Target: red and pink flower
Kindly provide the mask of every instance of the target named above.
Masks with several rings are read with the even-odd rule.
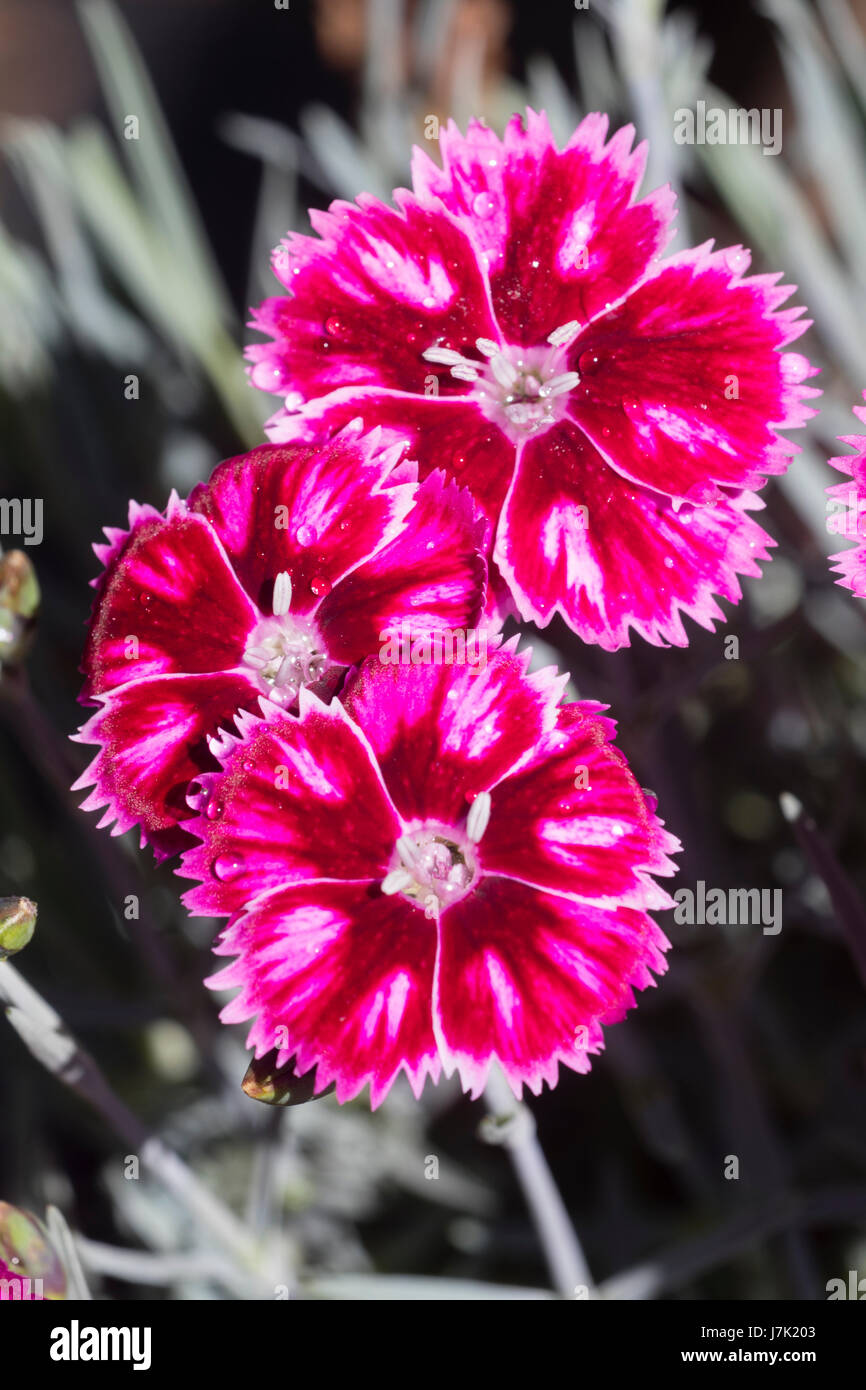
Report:
[[[866,598],[866,434],[853,434],[839,437],[841,442],[851,447],[856,452],[830,459],[831,465],[848,477],[849,481],[831,486],[827,489],[828,496],[833,499],[835,508],[832,518],[832,531],[856,542],[855,546],[830,557],[835,570],[841,577],[835,582],[850,589],[859,597]],[[854,413],[858,420],[866,426],[866,407],[854,406]]]
[[[495,651],[486,667],[389,665],[371,657],[350,677],[344,693],[329,705],[302,688],[297,715],[268,703],[264,718],[239,715],[237,729],[210,742],[222,770],[199,777],[202,813],[186,827],[202,842],[185,853],[179,873],[198,882],[184,897],[192,913],[230,917],[216,952],[237,959],[207,983],[241,990],[221,1013],[225,1023],[254,1019],[248,1041],[260,1058],[276,1048],[278,1066],[293,1060],[298,1075],[316,1067],[316,1092],[335,1082],[339,1101],[351,1099],[369,1082],[373,1107],[379,1104],[402,1069],[418,1096],[426,1078],[459,1072],[464,1089],[480,1095],[493,1058],[499,1059],[516,1093],[555,1084],[560,1063],[582,1073],[603,1044],[602,1026],[619,1020],[665,965],[666,940],[647,912],[673,903],[652,876],[673,873],[669,854],[678,848],[612,742],[614,725],[593,702],[558,705],[565,679],[550,669],[529,675],[513,640]]]
[[[384,446],[378,430],[367,436],[349,427],[320,448],[266,445],[219,465],[208,483],[197,486],[185,504],[173,494],[164,516],[149,506],[130,505],[129,531],[107,530],[108,544],[94,547],[103,564],[82,667],[85,679],[82,701],[100,706],[77,738],[100,749],[75,789],[94,786],[83,808],[106,810],[100,823],[118,834],[137,824],[160,858],[190,843],[183,827],[198,807],[189,783],[201,770],[215,766],[207,750],[207,736],[231,725],[237,710],[259,713],[261,699],[290,708],[306,684],[330,695],[348,668],[379,648],[382,633],[410,619],[415,632],[472,628],[484,604],[483,525],[471,498],[440,470],[418,485],[414,465],[396,464],[402,450]]]
[[[635,201],[646,158],[628,126],[606,142],[607,117],[589,115],[560,151],[542,114],[511,120],[502,140],[476,121],[464,138],[452,122],[440,137],[443,168],[416,150],[412,192],[397,190],[393,209],[366,195],[310,215],[317,237],[291,234],[274,254],[274,270],[289,294],[267,299],[254,314],[254,325],[272,340],[249,348],[253,383],[286,399],[268,426],[274,440],[312,440],[356,417],[400,431],[423,475],[440,466],[472,491],[485,513],[492,588],[510,594],[521,617],[545,626],[558,609],[579,636],[612,650],[630,641],[630,627],[655,644],[687,644],[682,613],[710,629],[722,614],[713,595],[738,601],[741,575],[757,575],[771,539],[749,514],[768,476],[784,472],[796,447],[776,432],[809,419],[807,378],[815,371],[802,355],[777,352],[806,331],[801,309],[780,309],[792,290],[775,275],[746,276],[750,255],[740,247],[713,252],[711,242],[662,261],[675,207],[669,188]]]

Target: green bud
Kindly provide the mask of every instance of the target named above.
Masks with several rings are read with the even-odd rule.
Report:
[[[63,1267],[42,1223],[30,1213],[0,1201],[0,1300],[21,1298],[59,1300],[67,1297],[67,1281]]]
[[[34,619],[38,611],[41,599],[40,589],[34,568],[27,554],[20,550],[12,550],[0,557],[0,606],[19,617],[28,620]]]
[[[37,917],[37,905],[26,897],[0,897],[0,962],[20,951],[28,945],[34,934]]]
[[[302,1104],[335,1091],[336,1082],[314,1096],[316,1069],[312,1068],[302,1076],[298,1076],[291,1061],[280,1067],[276,1065],[277,1051],[275,1050],[258,1059],[252,1059],[242,1083],[242,1088],[248,1096],[263,1103],[275,1106],[285,1106]]]
[[[29,647],[35,627],[35,619],[40,603],[40,591],[34,568],[29,558],[23,551],[17,550],[0,555],[0,664],[14,666],[22,661]]]

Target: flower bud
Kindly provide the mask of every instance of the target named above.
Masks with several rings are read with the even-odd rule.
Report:
[[[0,1300],[61,1300],[67,1297],[67,1281],[63,1267],[42,1223],[30,1213],[0,1201]]]
[[[28,945],[34,934],[37,916],[37,905],[26,897],[2,897],[0,901],[0,962],[20,951]]]
[[[40,601],[40,589],[33,565],[24,551],[14,550],[0,556],[0,664],[14,665],[22,660],[29,646]]]
[[[280,1106],[299,1105],[335,1091],[336,1082],[314,1095],[316,1069],[312,1068],[302,1076],[298,1076],[291,1061],[280,1067],[276,1065],[277,1052],[273,1051],[258,1059],[253,1059],[243,1079],[242,1088],[249,1097],[269,1105]]]

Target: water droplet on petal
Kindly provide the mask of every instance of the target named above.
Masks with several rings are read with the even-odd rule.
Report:
[[[344,335],[346,331],[346,326],[345,322],[335,315],[329,315],[325,321],[324,328],[329,337],[339,337]]]
[[[200,782],[194,781],[189,784],[185,798],[187,805],[194,811],[200,812],[206,808],[209,797],[209,792]]]
[[[725,262],[729,270],[734,273],[741,273],[748,269],[751,263],[751,255],[747,250],[741,247],[729,248],[725,253]]]
[[[475,196],[472,203],[472,210],[475,216],[482,219],[486,219],[493,215],[496,209],[496,202],[489,192],[482,192]]]
[[[222,814],[224,809],[222,802],[209,800],[205,810],[206,818],[212,821],[219,818]]]
[[[215,859],[212,866],[213,875],[222,882],[229,882],[236,878],[242,873],[244,866],[244,861],[241,856],[233,855],[223,855]]]
[[[640,401],[636,398],[625,398],[622,403],[624,412],[632,419],[638,418],[641,412],[641,406]]]
[[[311,589],[314,594],[321,597],[329,594],[333,586],[329,580],[322,576],[315,576],[311,581]]]
[[[256,363],[251,370],[251,382],[257,388],[271,393],[285,394],[290,380],[289,373],[279,364],[272,361],[264,360]]]
[[[803,381],[809,375],[810,365],[808,359],[801,354],[791,352],[787,352],[781,355],[780,364],[781,375],[787,383],[797,383]]]
[[[313,544],[317,538],[314,528],[306,524],[302,524],[297,530],[295,534],[295,538],[298,545],[302,547],[307,547]]]
[[[583,351],[578,360],[578,372],[582,375],[591,375],[597,371],[602,364],[603,360],[602,355],[594,349]]]
[[[663,563],[665,568],[672,569],[674,563],[672,558],[669,556],[665,557]]]

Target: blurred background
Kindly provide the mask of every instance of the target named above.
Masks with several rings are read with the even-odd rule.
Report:
[[[0,1197],[40,1212],[56,1203],[73,1229],[96,1298],[259,1298],[283,1278],[305,1297],[499,1297],[552,1286],[507,1150],[478,1134],[483,1108],[446,1082],[416,1103],[402,1080],[375,1115],[364,1100],[339,1108],[332,1097],[281,1110],[244,1095],[245,1030],[217,1023],[217,1002],[203,987],[215,924],[185,918],[170,868],[157,869],[131,836],[111,840],[66,789],[90,759],[66,738],[80,723],[77,672],[102,526],[124,526],[129,497],[162,507],[171,486],[184,494],[222,458],[259,441],[273,402],[248,386],[241,362],[249,305],[275,290],[267,254],[287,229],[308,230],[306,208],[407,183],[411,143],[424,141],[425,117],[483,118],[500,130],[513,109],[543,107],[563,140],[586,111],[602,109],[652,142],[645,190],[670,180],[681,194],[677,248],[710,238],[752,247],[754,270],[783,271],[816,322],[797,347],[822,367],[820,410],[788,475],[766,488],[763,522],[779,542],[773,561],[714,635],[691,624],[688,649],[599,652],[554,624],[533,646],[571,671],[579,694],[611,703],[621,745],[685,849],[676,885],[782,889],[783,930],[663,924],[673,942],[669,973],[609,1039],[588,1078],[564,1072],[557,1090],[529,1100],[541,1141],[599,1287],[611,1298],[825,1299],[827,1280],[866,1270],[866,606],[835,585],[825,557],[845,544],[829,532],[825,490],[866,382],[866,2],[593,0],[586,6],[482,0],[204,0],[0,0],[0,496],[44,499],[44,541],[26,550],[43,595],[30,649],[13,621],[0,687],[0,895],[26,894],[40,904],[37,936],[16,963],[90,1052],[116,1094],[269,1253],[240,1276],[213,1253],[213,1224],[146,1170],[131,1180],[128,1142],[38,1062],[0,1019]],[[782,149],[676,144],[674,111],[706,105],[782,110]],[[725,637],[739,637],[739,659],[725,659]]]

